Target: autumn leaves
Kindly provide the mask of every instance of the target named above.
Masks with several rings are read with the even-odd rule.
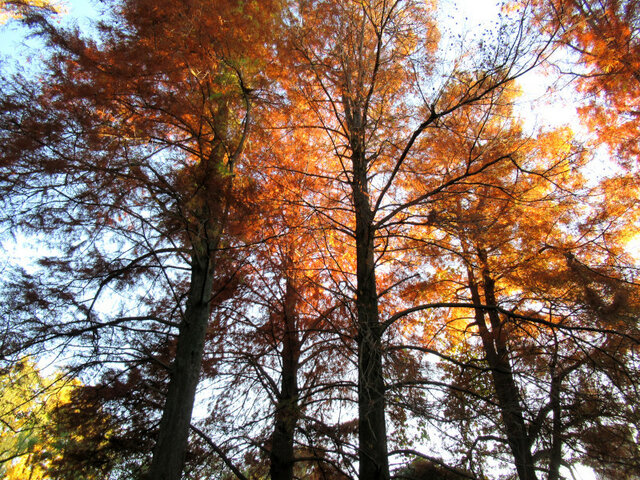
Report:
[[[595,98],[588,108],[616,112],[616,121],[586,125],[601,136],[615,127],[625,141],[611,134],[584,145],[566,128],[525,131],[516,113],[518,78],[542,63],[552,45],[583,43],[595,59],[603,52],[583,30],[604,20],[579,2],[557,2],[563,9],[506,9],[501,34],[482,45],[465,45],[459,59],[439,50],[435,5],[412,1],[154,2],[131,0],[120,4],[94,40],[34,18],[49,43],[47,81],[42,88],[17,78],[2,97],[2,193],[12,201],[11,222],[55,244],[58,259],[43,261],[38,281],[26,274],[10,284],[12,308],[3,320],[24,337],[9,338],[13,354],[49,347],[74,352],[76,366],[92,372],[105,393],[103,401],[130,437],[155,441],[155,450],[128,472],[155,479],[205,476],[337,478],[388,479],[409,452],[443,459],[479,478],[503,468],[524,479],[559,478],[562,465],[582,461],[606,471],[615,457],[586,432],[595,427],[619,440],[622,469],[635,469],[631,403],[637,384],[637,289],[625,242],[635,232],[636,194],[630,113],[619,105],[637,100],[634,92],[603,77],[613,69],[580,80],[582,93],[598,82],[608,103]],[[582,175],[592,147],[604,144],[623,157],[629,172],[586,187]],[[196,427],[192,418],[198,384],[209,387],[212,410]],[[142,401],[127,411],[124,396],[107,393],[117,381]],[[632,83],[634,69],[620,52],[615,71]],[[592,394],[598,387],[617,391],[601,401]],[[148,426],[139,421],[145,397]],[[577,18],[587,22],[571,30],[567,22]],[[211,451],[193,441],[195,431]]]

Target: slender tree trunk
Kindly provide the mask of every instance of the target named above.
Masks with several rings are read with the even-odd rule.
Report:
[[[560,394],[562,378],[555,370],[556,357],[554,359],[551,371],[551,377],[550,400],[552,408],[553,417],[552,438],[552,443],[549,461],[549,469],[548,480],[557,480],[561,479],[559,471],[562,460],[562,409],[560,401]]]
[[[359,453],[359,479],[364,480],[389,480],[389,471],[385,415],[385,390],[382,367],[381,327],[379,321],[378,302],[374,258],[374,238],[373,217],[367,189],[367,171],[364,149],[358,147],[358,143],[354,141],[355,147],[352,151],[353,171],[353,198],[356,221],[355,235],[357,268],[357,293],[356,304],[358,323],[358,359]]]
[[[523,411],[509,359],[505,335],[498,313],[490,309],[489,316],[491,324],[490,330],[485,319],[485,313],[483,309],[475,309],[476,320],[491,373],[507,437],[507,441],[512,452],[519,480],[537,480],[525,424]],[[486,305],[495,305],[495,284],[485,267],[483,277]],[[469,269],[469,280],[473,303],[482,304],[481,298],[472,271]]]
[[[293,480],[294,452],[294,438],[295,430],[299,416],[298,411],[298,394],[297,377],[299,365],[300,347],[296,318],[297,294],[291,278],[287,278],[285,292],[283,318],[283,335],[281,385],[275,412],[274,430],[272,436],[272,445],[270,455],[270,480]]]
[[[214,261],[208,255],[199,259],[195,253],[192,258],[191,281],[184,318],[180,326],[176,349],[176,355],[172,365],[168,392],[148,478],[150,480],[177,480],[181,478],[187,448],[190,425],[196,390],[199,380],[204,347],[204,342],[209,320],[214,266]]]

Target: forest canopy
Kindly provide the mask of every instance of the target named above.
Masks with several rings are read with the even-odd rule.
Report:
[[[479,26],[449,0],[104,0],[94,6],[102,15],[76,24],[64,5],[46,2],[1,2],[2,28],[16,28],[38,46],[25,57],[6,51],[0,69],[0,239],[3,245],[0,314],[0,472],[9,478],[182,480],[186,479],[482,479],[561,480],[587,467],[602,479],[640,479],[640,284],[637,277],[640,104],[640,4],[631,0],[513,0],[486,7],[497,15]]]

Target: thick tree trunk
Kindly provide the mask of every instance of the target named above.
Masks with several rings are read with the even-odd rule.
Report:
[[[184,318],[180,326],[176,349],[176,355],[172,365],[168,392],[148,478],[150,480],[177,480],[181,478],[187,448],[190,425],[196,390],[199,381],[205,338],[209,320],[214,265],[213,260],[208,257],[198,259],[194,253],[192,261],[191,281]]]
[[[274,431],[272,435],[272,443],[270,455],[270,480],[293,480],[294,452],[294,440],[295,430],[299,416],[298,411],[298,394],[297,377],[299,365],[300,348],[296,317],[297,296],[292,279],[288,277],[286,285],[283,314],[283,336],[281,384],[275,414]]]
[[[491,330],[486,323],[484,309],[476,308],[476,319],[487,360],[491,369],[492,377],[507,437],[507,441],[511,450],[518,475],[520,480],[537,480],[525,424],[523,410],[509,359],[505,335],[498,313],[494,310],[488,311],[491,324]],[[496,305],[495,298],[495,283],[486,270],[483,274],[484,289],[486,304],[491,306]],[[478,304],[483,304],[472,272],[468,271],[473,303]],[[481,261],[483,256],[481,252]]]
[[[385,414],[385,390],[382,367],[381,327],[379,321],[378,302],[374,258],[374,238],[373,217],[367,189],[366,161],[364,150],[356,147],[352,151],[353,171],[353,197],[356,220],[355,240],[356,244],[357,275],[357,293],[356,304],[358,323],[358,395],[359,417],[359,479],[364,480],[389,480],[389,471]]]
[[[358,359],[359,373],[358,377],[359,435],[359,478],[363,480],[389,480],[389,474],[385,414],[384,384],[382,369],[380,329],[377,318],[377,301],[373,301],[367,294],[371,287],[365,284],[358,289],[361,298],[357,303],[358,321],[359,326],[358,339]]]

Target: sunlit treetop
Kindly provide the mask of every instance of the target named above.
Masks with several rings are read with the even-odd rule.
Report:
[[[630,166],[640,153],[637,143],[637,138],[640,127],[639,115],[640,83],[640,3],[630,0],[558,0],[551,2],[536,1],[536,20],[548,33],[552,33],[558,44],[567,48],[568,55],[560,65],[560,70],[575,77],[578,92],[582,95],[583,106],[580,110],[581,118],[593,131],[598,133],[598,141],[609,145],[618,155],[618,159],[623,166]]]

